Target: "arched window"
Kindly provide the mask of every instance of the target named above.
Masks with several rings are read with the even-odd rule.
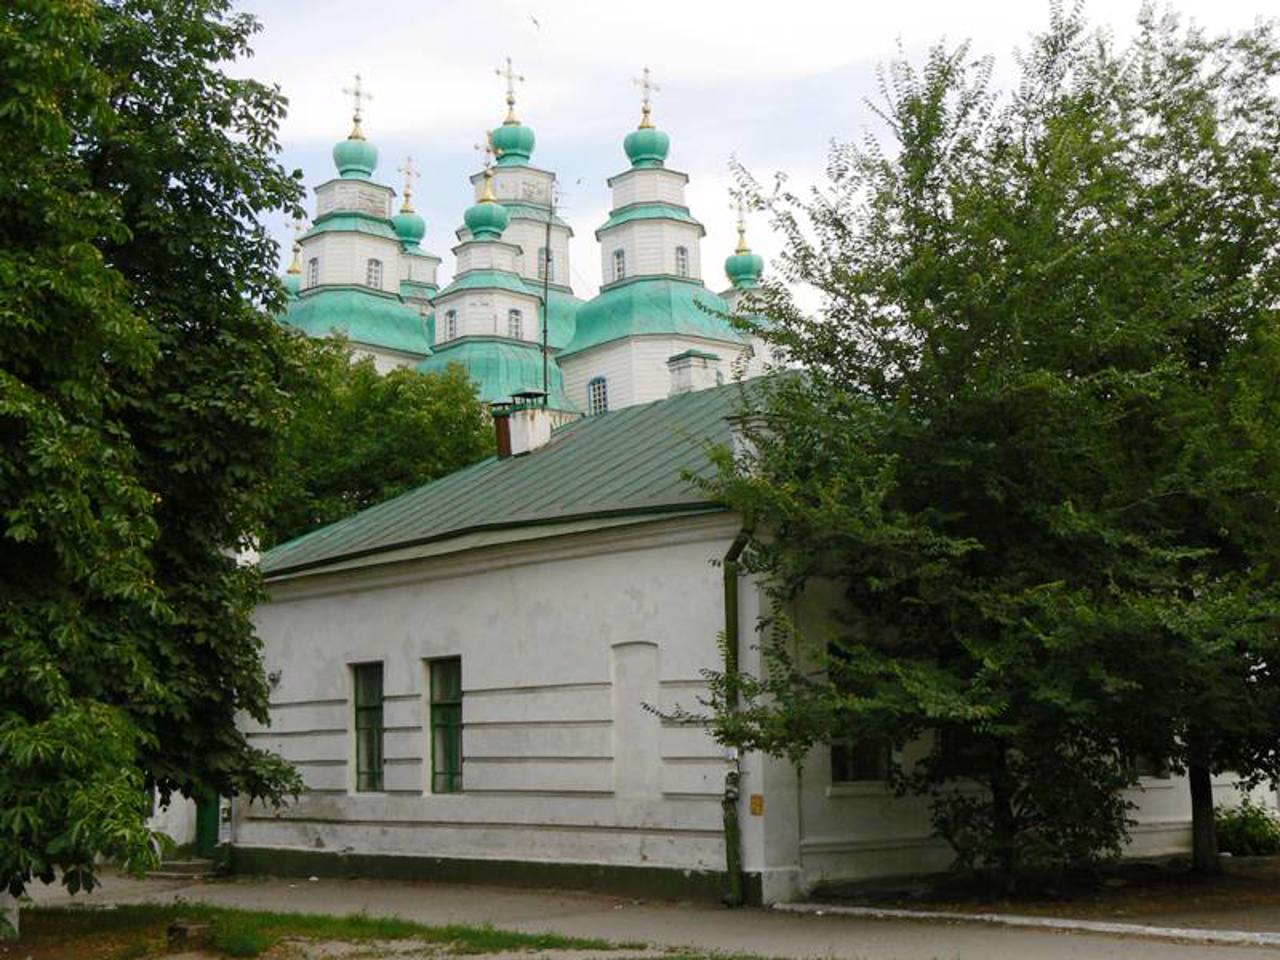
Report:
[[[382,287],[383,267],[382,261],[375,259],[368,259],[366,267],[366,285],[371,287],[380,289]]]
[[[618,249],[613,252],[613,280],[616,281],[624,279],[626,275],[626,259],[625,250]]]
[[[605,377],[595,377],[589,381],[587,388],[588,398],[588,411],[590,415],[602,414],[608,411],[608,400],[607,383]]]
[[[319,262],[318,258],[312,258],[308,260],[307,275],[307,286],[310,287],[318,285],[319,273]]]
[[[457,338],[458,334],[458,320],[456,310],[451,309],[446,311],[445,316],[445,340],[451,340]]]
[[[553,254],[549,251],[547,247],[538,247],[538,279],[546,279],[551,282],[555,282],[556,278],[555,273],[555,267]]]
[[[523,339],[522,324],[522,312],[518,309],[510,309],[508,312],[508,336],[515,339]]]
[[[690,272],[689,265],[689,256],[688,249],[682,245],[675,248],[675,271],[678,277],[688,277]]]

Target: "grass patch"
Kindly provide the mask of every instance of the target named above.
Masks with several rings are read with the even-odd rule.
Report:
[[[124,905],[106,909],[71,907],[34,907],[23,910],[21,947],[37,960],[101,957],[113,960],[136,960],[149,955],[164,939],[167,926],[178,919],[210,923],[207,947],[229,957],[257,957],[286,937],[354,942],[412,939],[441,945],[453,954],[480,954],[504,951],[570,949],[608,950],[637,948],[637,943],[615,944],[602,939],[507,931],[488,926],[429,926],[402,919],[355,914],[344,916],[282,912],[260,912],[198,904],[183,903]]]

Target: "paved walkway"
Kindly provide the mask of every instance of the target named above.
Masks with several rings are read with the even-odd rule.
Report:
[[[499,928],[650,942],[662,946],[694,946],[707,950],[791,958],[841,958],[845,960],[1193,960],[1280,960],[1280,950],[1257,947],[1228,947],[1162,942],[1098,935],[984,927],[960,923],[874,920],[850,917],[789,915],[760,909],[731,911],[707,905],[646,902],[586,893],[545,892],[434,883],[367,880],[327,880],[241,879],[203,883],[174,880],[138,881],[108,874],[102,887],[91,895],[71,898],[60,888],[33,888],[32,895],[39,903],[119,903],[183,899],[244,908],[340,914],[362,911],[375,915],[395,915],[427,924],[490,923]]]

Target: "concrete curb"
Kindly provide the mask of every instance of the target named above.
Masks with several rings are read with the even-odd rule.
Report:
[[[1169,941],[1190,941],[1219,945],[1280,947],[1280,932],[1264,932],[1194,928],[1164,927],[1126,923],[1001,914],[956,913],[943,911],[896,909],[798,902],[773,904],[771,910],[801,914],[847,916],[870,919],[946,921],[1071,932],[1117,935]]]

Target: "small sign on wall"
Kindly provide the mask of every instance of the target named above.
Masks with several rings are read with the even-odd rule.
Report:
[[[749,795],[749,810],[751,815],[756,816],[762,816],[764,811],[764,799],[763,794],[758,793],[754,793]]]

